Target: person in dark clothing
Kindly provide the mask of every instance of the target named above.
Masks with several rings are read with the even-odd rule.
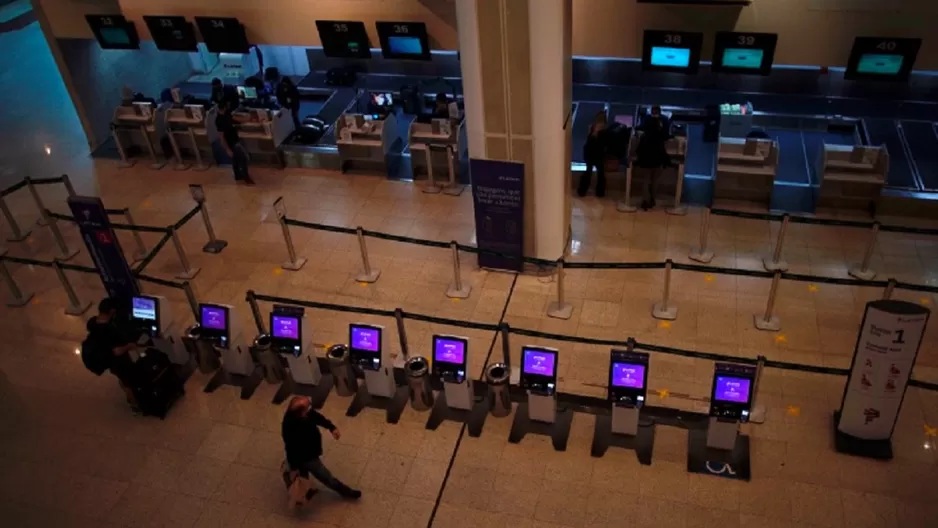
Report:
[[[248,171],[248,154],[240,139],[232,113],[231,102],[223,98],[218,104],[218,110],[215,122],[223,148],[232,160],[235,181],[243,181],[249,185],[254,185],[254,181],[250,177]]]
[[[130,334],[120,327],[118,320],[118,304],[114,299],[106,298],[99,303],[98,314],[87,322],[88,340],[94,343],[96,347],[111,354],[109,365],[109,371],[117,377],[120,387],[124,392],[128,403],[135,414],[140,412],[132,388],[134,363],[130,356],[130,352],[137,349],[137,345]]]
[[[213,78],[211,82],[211,90],[210,101],[214,104],[218,104],[225,98],[225,94],[224,85],[220,78]]]
[[[450,117],[449,108],[449,102],[448,96],[444,93],[441,92],[436,94],[434,109],[432,113],[433,118],[446,119]]]
[[[636,153],[636,167],[643,169],[646,174],[643,193],[643,200],[641,206],[645,211],[656,206],[655,189],[657,180],[662,170],[670,165],[670,159],[666,146],[667,141],[671,138],[670,131],[670,124],[666,117],[662,116],[660,107],[656,105],[651,108],[651,113],[645,120],[640,129],[642,133],[640,137]]]
[[[605,142],[606,120],[605,111],[597,113],[590,127],[583,153],[586,166],[586,171],[581,177],[578,188],[578,194],[581,198],[586,195],[590,186],[593,169],[596,169],[597,175],[596,196],[602,198],[605,194],[606,179],[605,174],[605,161],[606,147]]]
[[[320,459],[322,455],[322,438],[319,427],[327,429],[337,441],[341,436],[337,427],[320,413],[313,409],[309,398],[304,396],[296,396],[291,399],[282,422],[282,437],[284,442],[287,462],[290,469],[297,471],[306,478],[309,474],[344,498],[357,499],[361,496],[361,492],[346,485],[333,476]]]
[[[300,106],[300,95],[298,89],[293,82],[288,76],[282,76],[279,81],[276,88],[276,96],[277,100],[283,108],[290,109],[295,129],[299,130],[300,126],[299,114]]]

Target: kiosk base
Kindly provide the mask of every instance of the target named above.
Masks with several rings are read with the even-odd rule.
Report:
[[[390,398],[372,395],[368,392],[366,386],[360,386],[346,412],[346,416],[353,417],[358,415],[365,407],[386,410],[386,417],[387,423],[397,424],[409,400],[409,391],[407,386],[398,386],[393,397]]]
[[[518,404],[512,423],[509,438],[509,443],[518,443],[529,433],[551,437],[554,450],[565,452],[569,436],[574,411],[570,409],[557,409],[553,423],[542,422],[531,419],[528,412],[529,406],[528,401]]]
[[[263,380],[260,369],[255,369],[251,375],[244,375],[229,373],[224,368],[220,368],[204,388],[204,393],[212,393],[223,385],[229,385],[241,388],[240,399],[245,400],[250,399],[257,388]]]
[[[287,400],[290,396],[297,395],[306,396],[310,398],[313,409],[321,409],[329,395],[333,385],[333,380],[332,376],[323,376],[318,384],[313,385],[296,382],[288,372],[285,376],[283,382],[274,397],[272,403],[278,405]]]
[[[615,433],[612,430],[612,415],[596,415],[593,441],[591,451],[591,457],[602,457],[610,446],[635,451],[638,461],[643,465],[651,465],[654,445],[655,431],[654,422],[643,426],[640,422],[635,436]]]
[[[833,415],[834,442],[835,448],[838,452],[858,456],[882,460],[891,460],[893,457],[893,451],[890,439],[878,440],[864,440],[842,432],[838,430],[838,426],[840,417],[840,411],[835,411]]]
[[[729,450],[707,448],[707,428],[688,430],[688,447],[687,468],[688,472],[741,480],[749,481],[751,477],[750,454],[750,446],[749,437],[741,434],[737,436],[734,448]]]
[[[480,436],[488,414],[488,403],[485,397],[480,399],[474,398],[471,410],[458,409],[448,406],[445,391],[439,391],[437,395],[435,402],[425,426],[426,430],[436,430],[445,420],[466,423],[470,438]]]

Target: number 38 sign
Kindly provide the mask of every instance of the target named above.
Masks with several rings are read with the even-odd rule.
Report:
[[[837,424],[837,431],[855,441],[888,441],[892,434],[895,424],[930,313],[926,307],[902,301],[880,300],[868,303],[860,330],[848,381],[846,385]]]

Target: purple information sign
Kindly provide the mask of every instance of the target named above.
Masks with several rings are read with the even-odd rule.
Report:
[[[645,370],[645,366],[628,363],[613,363],[612,385],[616,387],[623,387],[627,388],[640,389],[644,388]]]
[[[351,326],[351,348],[364,351],[377,352],[380,350],[380,330],[374,328],[358,326]]]
[[[155,321],[157,318],[157,300],[152,298],[135,296],[132,300],[132,317],[141,320]]]
[[[728,402],[745,404],[749,403],[749,396],[751,379],[726,376],[717,376],[716,381],[716,387],[714,397],[715,400]]]
[[[299,319],[291,316],[287,316],[273,315],[272,334],[275,339],[276,338],[298,340],[299,338]]]
[[[227,310],[221,307],[213,306],[201,306],[201,319],[200,323],[203,328],[218,330],[227,330]]]
[[[461,340],[453,339],[439,338],[434,340],[434,361],[462,365],[465,360],[465,343]]]
[[[523,372],[529,374],[553,377],[555,374],[555,362],[556,356],[554,352],[535,349],[523,349]]]

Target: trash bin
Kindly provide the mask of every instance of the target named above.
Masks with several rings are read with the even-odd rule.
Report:
[[[354,395],[357,392],[358,384],[356,376],[351,367],[348,347],[343,344],[337,344],[329,348],[327,355],[330,371],[333,377],[336,393],[340,396],[346,397]]]
[[[429,410],[433,407],[434,397],[430,384],[428,375],[429,369],[429,363],[427,359],[423,357],[418,356],[407,359],[404,369],[406,374],[409,388],[409,394],[412,408],[417,411],[425,411]]]
[[[505,363],[496,363],[488,366],[486,370],[486,379],[488,386],[488,394],[490,411],[493,416],[498,417],[503,417],[507,416],[511,413],[512,407],[510,396],[510,369]]]
[[[250,349],[251,356],[254,362],[260,366],[263,373],[264,378],[267,383],[274,384],[281,383],[285,375],[285,370],[276,351],[272,346],[271,337],[266,334],[260,334],[254,340]]]
[[[210,341],[203,339],[201,335],[201,327],[197,324],[188,328],[182,338],[185,347],[189,354],[195,358],[199,371],[204,374],[209,374],[217,370],[221,365],[220,358],[213,345]]]

